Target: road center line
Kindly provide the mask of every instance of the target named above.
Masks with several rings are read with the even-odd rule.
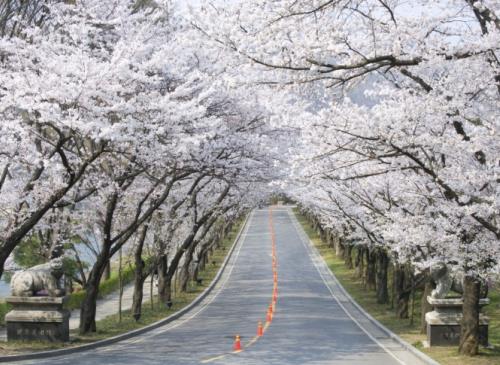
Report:
[[[272,205],[269,209],[269,223],[271,239],[272,264],[273,282],[273,293],[272,297],[271,304],[268,310],[266,322],[263,328],[264,335],[270,325],[276,309],[278,284],[277,277],[277,269],[276,246],[276,239],[272,215],[273,209]],[[214,361],[219,360],[227,356],[237,354],[243,352],[247,348],[251,346],[257,342],[260,338],[260,336],[254,336],[242,349],[222,354],[202,360],[201,359],[201,363],[209,363]],[[268,235],[268,233],[262,233],[262,235]],[[255,235],[261,235],[259,234],[252,234]]]

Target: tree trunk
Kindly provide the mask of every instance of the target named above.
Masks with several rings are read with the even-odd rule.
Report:
[[[184,256],[184,261],[181,270],[180,288],[181,292],[187,292],[189,282],[190,278],[190,269],[194,254],[195,249],[197,245],[198,241],[194,240],[188,250]]]
[[[363,252],[362,247],[358,245],[356,248],[356,252],[355,259],[354,263],[356,276],[357,278],[361,278],[363,275],[364,264],[363,257]]]
[[[404,265],[398,264],[394,264],[394,294],[396,305],[396,313],[397,317],[401,319],[405,319],[409,318],[409,300],[411,291],[407,289],[408,285],[408,281]]]
[[[364,288],[366,288],[368,284],[368,265],[369,257],[368,248],[364,247],[362,249],[362,260],[364,264],[362,275],[362,281]]]
[[[205,270],[206,265],[208,261],[208,250],[205,250],[202,255],[200,259],[199,267],[199,271],[201,271]]]
[[[325,232],[321,225],[318,224],[318,234],[321,240],[321,241],[325,241],[326,239]]]
[[[104,280],[109,280],[111,276],[111,266],[110,261],[109,259],[106,265],[105,270],[103,277]]]
[[[481,283],[474,276],[466,275],[463,282],[464,289],[463,296],[463,316],[461,326],[461,335],[460,339],[459,352],[464,355],[470,356],[474,356],[478,354],[479,344],[479,317],[480,309],[479,304]]]
[[[184,262],[182,271],[181,282],[181,291],[186,292],[189,281],[191,279],[190,270],[191,265],[195,251],[201,241],[206,237],[213,225],[217,220],[217,215],[207,216],[206,223],[203,224],[203,229],[199,236],[196,240],[192,240],[192,241],[184,258]],[[230,223],[225,226],[224,232],[225,231],[224,237],[228,236],[230,231],[232,228],[232,224]]]
[[[100,278],[101,280],[105,265],[105,261],[100,263],[96,262],[90,274],[85,288],[86,294],[82,303],[80,313],[80,324],[79,328],[80,334],[85,334],[89,332],[96,332],[96,326],[95,320],[96,310],[96,304],[98,297]]]
[[[139,321],[142,313],[143,290],[144,283],[147,276],[142,273],[141,272],[141,276],[136,276],[134,283],[133,302],[131,311],[133,316],[136,321]],[[137,268],[136,273],[137,275]]]
[[[135,272],[134,284],[133,301],[131,311],[133,316],[136,321],[139,321],[142,313],[143,289],[144,283],[148,275],[144,271],[146,266],[142,256],[143,249],[149,225],[145,224],[141,230],[139,237],[138,243],[134,254]]]
[[[368,289],[372,290],[376,289],[376,270],[375,266],[376,266],[375,254],[372,249],[371,251],[368,247],[365,252],[366,252],[366,270],[365,279],[366,277],[365,285]]]
[[[187,292],[189,280],[189,263],[186,267],[186,265],[183,265],[180,269],[180,279],[179,287],[181,292]]]
[[[95,320],[96,310],[96,302],[98,297],[99,285],[107,264],[110,260],[112,243],[111,240],[111,235],[113,216],[118,200],[118,194],[114,193],[109,198],[106,207],[105,221],[103,226],[104,238],[101,249],[93,266],[85,287],[86,291],[86,295],[81,305],[80,318],[80,324],[79,328],[80,334],[85,334],[89,332],[96,332],[96,326]]]
[[[171,300],[171,278],[168,277],[168,258],[166,254],[164,254],[159,257],[158,262],[157,270],[158,276],[158,294],[159,300],[164,306],[168,300]]]
[[[154,296],[153,292],[154,280],[154,273],[151,273],[150,284],[150,288],[149,295],[151,310],[154,310]]]
[[[326,229],[325,231],[326,241],[328,247],[332,247],[332,237],[330,229]]]
[[[198,276],[201,263],[201,261],[198,261],[195,266],[192,275],[192,280],[197,283],[198,283]]]
[[[388,283],[388,268],[389,260],[388,256],[384,250],[378,250],[376,257],[377,261],[376,270],[376,285],[377,299],[377,303],[382,304],[386,304],[389,302]]]
[[[344,246],[340,237],[337,236],[335,240],[335,251],[336,255],[338,258],[342,258],[344,255]]]
[[[353,267],[352,253],[353,245],[349,244],[347,244],[345,245],[344,256],[344,261],[345,265],[348,269],[352,269]]]
[[[122,266],[122,249],[120,249],[119,252],[119,266],[118,270],[119,288],[118,287],[119,293],[118,311],[119,317],[119,321],[121,324],[122,318],[122,309],[123,289]]]
[[[80,334],[84,334],[90,332],[95,332],[96,330],[95,316],[96,312],[96,302],[98,294],[98,284],[93,282],[94,281],[88,280],[87,284],[85,297],[82,303],[80,314],[80,329],[79,327]]]
[[[173,300],[172,295],[172,291],[173,287],[172,286],[173,276],[167,276],[164,285],[164,293],[165,301],[162,303],[167,306],[171,305]]]
[[[215,239],[216,243],[215,241],[214,247],[215,249],[219,249],[222,243],[222,232],[218,231],[215,235],[216,238]]]
[[[434,286],[430,279],[428,273],[425,273],[426,276],[424,290],[422,295],[421,304],[421,333],[426,333],[427,331],[427,326],[425,318],[425,314],[432,311],[433,309],[432,305],[428,304],[427,297],[431,295],[431,293],[434,288]]]
[[[225,222],[224,224],[223,222],[222,227],[220,233],[221,233],[220,238],[220,242],[224,241],[227,233],[226,228]]]
[[[312,220],[312,227],[315,233],[316,232],[317,234],[318,228],[318,223],[316,219],[314,217]]]
[[[413,326],[414,324],[415,307],[416,287],[415,276],[412,272],[411,277],[411,286],[410,290],[411,296],[411,311],[410,322],[410,326]]]
[[[211,248],[217,243],[215,237],[212,235],[208,240],[200,249],[197,255],[197,262],[194,269],[192,278],[194,282],[198,282],[199,277],[198,277],[200,272],[204,270],[208,261],[208,253]]]

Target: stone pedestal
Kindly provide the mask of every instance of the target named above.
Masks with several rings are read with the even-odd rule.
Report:
[[[8,341],[13,340],[37,340],[55,342],[64,342],[69,341],[69,322],[70,312],[62,308],[66,297],[9,297],[5,299],[13,308],[5,317]]]
[[[427,300],[433,307],[434,311],[426,313],[425,317],[427,325],[427,346],[454,346],[458,345],[460,341],[463,300],[462,298],[456,298],[434,299],[428,295]],[[480,344],[484,346],[488,346],[488,330],[489,318],[480,313],[479,325],[480,323]],[[480,299],[480,306],[482,307],[489,304],[489,299]]]

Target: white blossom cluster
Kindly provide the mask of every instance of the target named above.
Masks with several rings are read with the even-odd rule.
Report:
[[[242,88],[231,88],[212,52],[200,46],[198,32],[180,15],[171,1],[113,0],[49,1],[31,0],[27,1],[9,0],[0,4],[0,259],[1,265],[25,237],[49,230],[58,232],[56,239],[73,240],[74,236],[87,237],[90,231],[112,256],[155,212],[168,211],[179,201],[184,205],[178,218],[187,224],[204,215],[235,217],[256,202],[255,192],[267,189],[266,182],[272,174],[270,142],[272,138],[267,111],[255,98],[249,99]],[[182,241],[182,228],[176,240]]]
[[[195,14],[194,21],[214,43],[233,55],[234,79],[241,81],[245,78],[288,94],[283,103],[271,98],[269,104],[283,125],[295,131],[298,138],[288,155],[289,174],[281,184],[299,203],[321,219],[325,227],[332,228],[347,241],[385,247],[400,260],[424,268],[436,260],[457,264],[472,273],[486,274],[499,271],[500,243],[500,135],[500,9],[498,1],[444,0],[431,1],[367,0],[281,0],[275,1],[258,0],[243,2],[227,2],[222,6],[204,4]],[[214,17],[221,19],[216,25],[208,20]]]

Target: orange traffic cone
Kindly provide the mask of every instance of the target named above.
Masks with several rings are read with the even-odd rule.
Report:
[[[257,336],[259,337],[263,336],[263,326],[261,321],[259,321],[258,324],[257,332]]]
[[[235,340],[233,348],[234,351],[240,351],[242,350],[241,346],[241,342],[240,337],[241,336],[237,335],[235,336]]]
[[[267,312],[266,321],[267,322],[269,323],[272,322],[272,310],[270,307]]]

